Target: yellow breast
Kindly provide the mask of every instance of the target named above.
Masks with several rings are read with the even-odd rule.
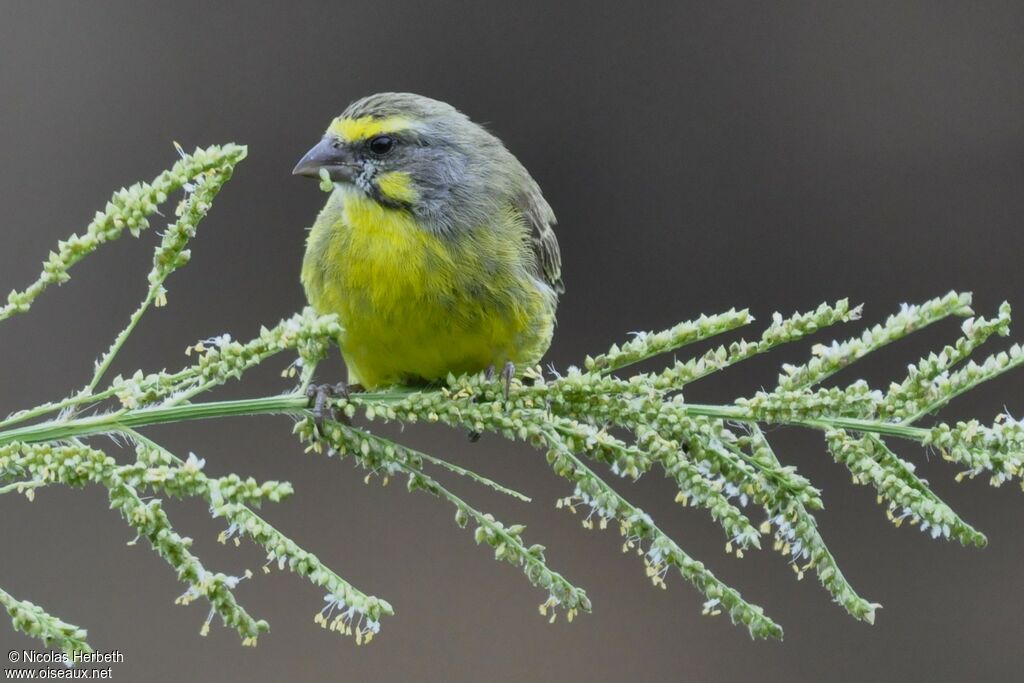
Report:
[[[529,274],[528,261],[530,255],[521,231],[525,229],[514,212],[495,217],[496,224],[461,237],[440,236],[418,226],[410,212],[384,207],[353,188],[339,187],[332,195],[309,236],[302,277],[310,302],[318,311],[337,313],[345,330],[341,348],[353,381],[368,388],[407,381],[443,379],[447,374],[472,372],[511,361],[521,366],[537,363],[549,344],[553,326],[554,298]]]

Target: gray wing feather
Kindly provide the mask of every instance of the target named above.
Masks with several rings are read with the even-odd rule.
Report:
[[[561,257],[558,242],[553,228],[557,221],[554,212],[542,195],[540,189],[534,181],[522,198],[520,208],[530,228],[530,239],[536,258],[537,274],[560,295],[565,290],[561,275]]]

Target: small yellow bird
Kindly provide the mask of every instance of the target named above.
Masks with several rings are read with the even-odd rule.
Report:
[[[560,251],[552,228],[556,218],[535,180],[499,139],[446,103],[410,93],[379,93],[356,101],[331,123],[321,141],[300,160],[293,174],[329,178],[335,187],[308,236],[301,277],[309,302],[320,313],[337,313],[344,330],[340,348],[349,372],[349,382],[370,390],[384,385],[433,382],[454,374],[501,370],[507,389],[516,369],[536,365],[551,343],[558,295],[563,292]]]

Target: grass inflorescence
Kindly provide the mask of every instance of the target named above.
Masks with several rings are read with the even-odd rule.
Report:
[[[991,337],[1009,335],[1010,309],[1005,303],[991,320],[974,315],[969,294],[952,292],[919,305],[906,305],[884,321],[844,340],[815,344],[805,363],[783,366],[776,385],[722,405],[690,403],[685,397],[689,385],[760,354],[859,319],[862,309],[843,300],[790,316],[774,315],[759,337],[731,341],[687,357],[688,346],[732,333],[755,322],[746,309],[701,317],[655,333],[642,333],[559,374],[531,367],[509,391],[483,375],[450,377],[434,388],[397,387],[332,399],[337,419],[315,424],[306,392],[317,366],[344,334],[336,318],[306,309],[242,342],[223,335],[191,346],[188,363],[178,371],[138,372],[105,379],[113,361],[148,308],[167,304],[166,279],[189,261],[188,242],[246,151],[238,145],[195,150],[152,181],[118,191],[82,234],[60,242],[36,282],[9,295],[0,320],[25,312],[48,286],[68,281],[73,264],[126,231],[138,235],[175,190],[184,193],[156,251],[142,303],[98,361],[83,389],[0,420],[0,494],[20,494],[31,500],[44,486],[104,486],[112,509],[167,562],[186,587],[179,604],[203,600],[210,609],[200,631],[205,634],[215,616],[252,646],[268,623],[249,614],[234,597],[237,584],[262,572],[233,576],[207,569],[151,493],[203,500],[226,527],[218,540],[235,543],[246,537],[266,551],[264,570],[287,569],[326,591],[315,623],[365,643],[375,638],[392,605],[352,585],[255,512],[262,503],[283,501],[293,493],[288,482],[259,482],[241,475],[210,477],[195,454],[182,459],[144,434],[146,426],[236,415],[289,415],[296,434],[310,452],[353,460],[369,477],[396,478],[449,504],[459,527],[473,526],[475,541],[520,570],[542,594],[539,610],[549,620],[591,611],[587,592],[549,565],[544,546],[526,539],[524,525],[502,522],[451,491],[443,477],[460,476],[526,502],[527,496],[481,475],[372,432],[374,422],[433,422],[528,443],[543,452],[554,475],[566,480],[566,493],[555,505],[579,515],[585,529],[618,528],[623,551],[637,554],[652,585],[663,588],[676,573],[703,595],[705,615],[726,614],[756,637],[782,638],[780,625],[668,536],[652,517],[607,482],[659,471],[676,485],[678,504],[703,509],[722,529],[726,551],[737,556],[765,547],[780,553],[799,578],[812,571],[835,602],[857,619],[873,623],[878,605],[857,594],[819,532],[814,514],[825,506],[821,490],[775,454],[763,427],[785,425],[818,431],[831,457],[848,468],[854,483],[872,486],[893,525],[913,525],[931,537],[982,547],[987,538],[956,514],[889,444],[906,440],[937,451],[958,469],[957,478],[986,476],[994,486],[1019,478],[1024,470],[1024,423],[1002,414],[986,425],[976,420],[949,424],[928,419],[952,399],[1024,363],[1020,344],[975,361],[970,356]],[[832,377],[880,348],[949,316],[963,318],[960,338],[915,364],[886,388],[873,388],[860,379],[845,383]],[[69,652],[88,649],[85,631],[62,621],[39,606],[0,590],[15,629]],[[278,395],[227,401],[199,401],[201,396],[279,354],[291,355],[287,392]],[[110,434],[131,445],[131,457],[115,459],[93,441]],[[668,353],[679,359],[658,371],[629,372],[630,367]]]

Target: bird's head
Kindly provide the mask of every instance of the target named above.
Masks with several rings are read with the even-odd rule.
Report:
[[[495,136],[446,103],[410,93],[379,93],[356,101],[332,121],[322,139],[299,162],[293,171],[295,175],[319,177],[323,171],[336,185],[354,188],[385,207],[414,214],[425,229],[445,233],[478,225],[519,194],[534,184],[524,168]]]

